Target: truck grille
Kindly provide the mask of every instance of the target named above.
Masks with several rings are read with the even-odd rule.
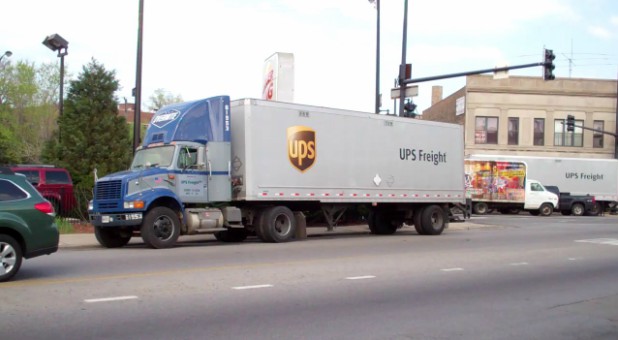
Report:
[[[113,181],[109,181],[97,182],[96,187],[96,193],[95,200],[120,199],[121,197],[121,180],[115,180]]]

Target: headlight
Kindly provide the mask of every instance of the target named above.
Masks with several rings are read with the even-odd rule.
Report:
[[[138,201],[132,201],[124,202],[124,208],[127,209],[139,209],[144,208],[144,202],[142,201],[136,200]]]
[[[92,211],[93,209],[93,202],[91,199],[88,203],[88,211]]]

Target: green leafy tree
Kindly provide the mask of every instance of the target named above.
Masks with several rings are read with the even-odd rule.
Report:
[[[161,88],[155,90],[154,94],[149,97],[148,109],[153,112],[158,110],[164,106],[175,103],[178,103],[184,101],[180,95],[174,95],[168,92]]]
[[[94,181],[93,171],[96,167],[99,176],[128,168],[132,154],[129,133],[125,119],[118,116],[118,102],[114,95],[119,87],[119,82],[115,79],[115,71],[108,71],[94,59],[85,66],[75,81],[71,81],[64,105],[63,115],[59,119],[59,128],[58,135],[51,139],[46,146],[43,157],[46,161],[61,165],[69,170],[76,185],[83,190],[92,188]]]

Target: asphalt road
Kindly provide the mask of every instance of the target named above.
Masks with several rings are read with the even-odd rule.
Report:
[[[113,250],[94,248],[62,249],[56,254],[27,261],[17,281],[0,284],[0,339],[416,339],[617,339],[618,332],[618,220],[615,216],[597,217],[534,217],[521,214],[517,216],[494,215],[474,218],[474,222],[486,227],[467,230],[453,229],[438,237],[420,236],[408,228],[392,236],[381,237],[360,233],[351,235],[316,237],[303,241],[284,244],[268,244],[252,241],[241,244],[225,244],[213,241],[187,242],[174,249],[152,250],[139,245]]]

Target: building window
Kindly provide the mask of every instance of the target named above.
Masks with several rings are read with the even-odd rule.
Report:
[[[554,146],[566,146],[583,147],[583,129],[580,127],[583,126],[583,120],[575,120],[575,125],[573,133],[568,131],[567,132],[566,119],[555,119],[554,136]]]
[[[593,134],[593,147],[596,148],[603,148],[604,146],[603,139],[604,135],[601,131],[605,130],[604,129],[604,121],[596,121],[596,119],[593,123],[593,128],[599,131],[594,131]]]
[[[476,117],[475,138],[475,144],[497,144],[498,140],[498,117]]]
[[[544,145],[544,141],[545,119],[543,118],[535,118],[534,121],[534,138],[533,136],[535,146],[542,146]]]
[[[518,140],[519,134],[519,118],[511,117],[512,118],[508,118],[508,145],[517,145],[519,144]]]

